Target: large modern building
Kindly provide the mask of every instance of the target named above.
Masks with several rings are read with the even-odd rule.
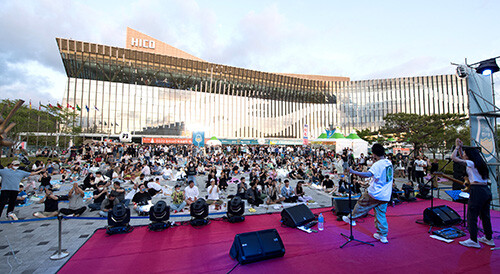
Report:
[[[121,48],[60,38],[56,39],[68,78],[63,104],[78,114],[78,122],[84,132],[116,135],[124,131],[139,135],[181,136],[193,131],[205,131],[206,136],[216,136],[222,138],[302,138],[306,127],[311,137],[317,136],[326,128],[339,128],[344,134],[359,129],[369,128],[375,130],[383,125],[383,117],[389,113],[403,112],[421,114],[452,113],[468,114],[467,82],[453,75],[424,76],[353,81],[346,77],[324,76],[265,72],[212,63],[208,62],[132,29],[127,28],[126,48]]]

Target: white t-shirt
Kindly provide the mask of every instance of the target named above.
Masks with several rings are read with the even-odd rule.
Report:
[[[427,165],[427,162],[424,160],[416,160],[415,163],[415,171],[424,171],[424,167],[428,166]]]
[[[155,182],[149,182],[147,186],[148,188],[152,188],[158,192],[162,190],[162,189],[161,185]]]
[[[207,189],[208,197],[209,200],[219,200],[219,191],[216,185],[215,184],[212,188],[211,184]],[[210,192],[212,189],[213,187],[214,189],[211,194]]]
[[[391,196],[392,192],[393,176],[393,167],[391,162],[387,159],[381,159],[373,164],[369,170],[373,175],[372,180],[368,189],[368,193],[374,198],[381,201],[390,201]]]
[[[483,179],[481,175],[479,173],[477,169],[478,168],[475,168],[474,162],[469,160],[466,160],[467,167],[466,170],[470,182],[483,183],[481,184],[487,183],[488,179]]]
[[[197,186],[193,186],[193,188],[192,188],[188,186],[188,187],[185,188],[185,195],[186,199],[191,198],[194,200],[195,197],[196,199],[199,195],[199,191]]]

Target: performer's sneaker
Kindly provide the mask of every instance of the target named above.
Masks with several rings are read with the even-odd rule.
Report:
[[[495,247],[495,243],[494,243],[493,239],[489,240],[488,241],[484,235],[483,237],[479,238],[478,237],[478,241],[490,246]]]
[[[475,242],[470,239],[467,240],[458,242],[462,245],[467,247],[480,248],[481,248],[481,245],[479,243]]]
[[[349,224],[350,221],[352,225],[352,226],[356,226],[356,222],[354,220],[350,220],[350,219],[349,217],[344,215],[342,218],[343,221]]]
[[[379,235],[381,234],[375,233],[374,232],[373,237],[378,240],[382,243],[387,244],[388,242],[387,238],[388,237],[384,236]]]
[[[13,212],[9,212],[7,216],[13,220],[18,220],[18,218]]]

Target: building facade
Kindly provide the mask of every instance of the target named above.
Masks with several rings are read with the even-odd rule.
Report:
[[[127,49],[60,38],[56,39],[68,78],[63,104],[79,115],[78,122],[84,132],[93,133],[116,134],[127,132],[138,135],[187,135],[193,131],[205,131],[206,136],[216,136],[222,138],[302,138],[306,124],[311,137],[317,137],[325,128],[338,127],[344,133],[349,133],[356,129],[379,129],[382,125],[385,114],[401,112],[421,114],[457,113],[468,114],[467,82],[453,75],[445,75],[354,81],[344,77],[275,73],[264,72],[210,63],[132,29],[127,29]]]

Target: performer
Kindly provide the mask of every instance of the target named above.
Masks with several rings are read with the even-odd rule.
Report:
[[[467,220],[470,239],[464,241],[460,241],[461,244],[467,247],[481,248],[481,245],[477,242],[479,241],[490,246],[496,246],[492,238],[492,229],[490,217],[490,204],[492,200],[492,195],[487,183],[489,175],[487,165],[481,156],[479,150],[472,148],[466,148],[462,149],[463,143],[460,139],[456,138],[456,147],[452,154],[452,159],[454,162],[466,164],[466,170],[470,183],[470,195],[468,203]],[[482,222],[485,236],[478,239],[477,236],[477,221],[478,215]],[[463,159],[459,158],[456,154],[461,153]]]
[[[371,177],[372,179],[369,186],[358,201],[350,217],[346,216],[343,216],[343,220],[348,223],[351,221],[353,226],[355,225],[354,219],[364,216],[373,208],[375,213],[375,224],[377,231],[373,236],[376,239],[383,243],[388,243],[387,237],[388,233],[388,225],[386,217],[387,205],[391,198],[393,181],[393,167],[391,161],[385,158],[385,150],[383,146],[377,143],[372,146],[372,151],[375,162],[366,173],[353,170],[349,167],[346,171],[361,177]]]

